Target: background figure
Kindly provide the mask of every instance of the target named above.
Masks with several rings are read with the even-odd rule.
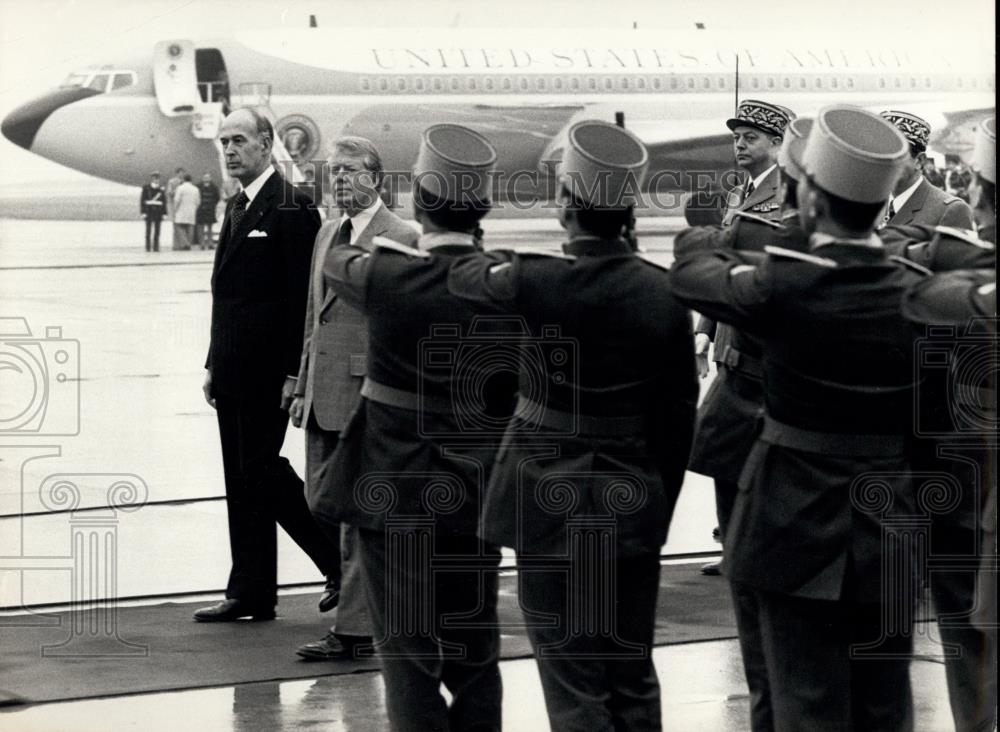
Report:
[[[302,357],[290,414],[294,425],[306,429],[306,493],[311,504],[327,489],[332,458],[342,431],[360,402],[360,388],[365,375],[368,344],[367,322],[362,312],[338,297],[323,277],[323,267],[330,249],[349,245],[371,252],[373,237],[380,236],[412,247],[419,234],[384,206],[378,193],[382,182],[382,161],[372,142],[360,137],[343,137],[334,142],[328,163],[332,195],[342,215],[326,223],[319,232],[314,249],[306,313]],[[370,643],[372,632],[358,551],[357,527],[339,522],[326,523],[321,513],[316,518],[341,550],[340,569],[319,603],[322,612],[338,604],[336,623],[322,639],[300,646],[297,655],[310,660],[334,660],[353,657],[354,647]]]
[[[277,548],[276,521],[326,575],[338,572],[338,548],[329,542],[313,519],[303,496],[303,484],[286,459],[280,456],[300,358],[312,246],[319,228],[318,215],[308,209],[308,201],[275,171],[270,162],[274,132],[269,120],[251,109],[239,109],[226,117],[219,133],[228,173],[240,181],[244,189],[231,200],[213,265],[211,338],[203,387],[206,400],[217,412],[224,469],[232,564],[224,602],[196,611],[194,619],[203,622],[233,621],[247,616],[260,620],[274,619],[277,599]]]
[[[198,187],[200,197],[196,215],[196,222],[195,243],[200,245],[202,250],[215,248],[212,229],[216,220],[216,210],[221,197],[221,192],[219,188],[213,181],[210,173],[204,173]]]
[[[940,225],[968,229],[972,228],[972,213],[967,203],[958,197],[944,192],[932,185],[923,175],[926,156],[926,148],[931,132],[930,124],[912,113],[901,111],[883,111],[881,116],[894,125],[908,142],[909,150],[909,161],[894,189],[887,205],[883,225],[902,226],[916,224],[935,226]]]
[[[322,186],[320,182],[315,179],[315,172],[311,163],[304,165],[302,171],[304,178],[302,182],[295,186],[311,200],[315,209],[323,211],[323,201]]]
[[[167,181],[166,190],[167,216],[173,223],[175,209],[174,198],[177,189],[182,183],[185,172],[184,168],[178,167],[174,175]],[[172,249],[177,249],[177,243],[174,239],[174,231],[171,232],[172,240]]]
[[[945,186],[944,176],[937,166],[935,161],[932,157],[928,156],[924,160],[922,173],[930,184],[940,189],[944,190]]]
[[[946,154],[945,159],[945,171],[944,175],[945,181],[945,191],[960,198],[968,203],[970,199],[968,189],[972,179],[971,173],[957,154]]]
[[[177,188],[174,195],[174,250],[190,250],[200,202],[199,188],[192,183],[190,174],[185,173],[181,183]]]
[[[161,223],[162,219],[166,212],[166,198],[165,191],[160,184],[160,175],[155,172],[150,175],[150,182],[142,188],[140,198],[140,213],[145,221],[145,250],[158,252]]]

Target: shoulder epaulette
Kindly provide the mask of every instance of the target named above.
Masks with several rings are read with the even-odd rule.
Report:
[[[740,218],[757,223],[766,225],[778,229],[786,228],[783,224],[778,221],[771,220],[746,211],[736,211],[733,218]]]
[[[995,244],[979,239],[975,232],[954,227],[944,226],[939,225],[934,228],[938,233],[947,235],[961,240],[978,247],[989,250],[995,249]]]
[[[786,248],[770,245],[765,245],[764,250],[768,255],[789,259],[793,259],[829,268],[838,268],[838,263],[834,260]]]
[[[913,271],[926,276],[933,274],[933,271],[907,258],[897,255],[890,255],[888,259],[898,264],[900,264]]]
[[[410,256],[425,259],[430,258],[430,253],[416,248],[405,245],[385,237],[374,237],[372,241],[373,245],[377,248],[390,250]]]
[[[519,256],[552,258],[561,259],[569,261],[575,261],[576,257],[557,250],[550,250],[538,248],[527,248],[520,248],[510,251]]]

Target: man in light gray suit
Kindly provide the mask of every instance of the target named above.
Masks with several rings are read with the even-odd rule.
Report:
[[[306,429],[306,495],[324,491],[329,465],[343,428],[360,400],[359,391],[366,372],[367,327],[363,314],[338,299],[323,279],[323,263],[332,247],[351,245],[369,250],[376,235],[413,246],[419,233],[386,208],[379,195],[384,173],[378,151],[368,139],[343,136],[334,142],[328,162],[332,197],[343,215],[326,223],[318,233],[313,253],[302,356],[294,399],[289,411],[294,425]],[[371,627],[357,553],[356,527],[345,524],[329,524],[316,517],[331,539],[339,536],[341,577],[329,584],[319,606],[322,612],[338,607],[335,624],[322,639],[305,644],[296,651],[306,660],[335,660],[353,657],[356,646],[370,642]]]

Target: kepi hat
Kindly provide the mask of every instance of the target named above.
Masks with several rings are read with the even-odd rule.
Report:
[[[786,107],[757,100],[748,99],[740,102],[737,108],[736,115],[725,122],[729,130],[734,130],[739,126],[751,126],[773,135],[783,136],[790,120],[796,115]]]
[[[983,122],[977,131],[972,160],[972,166],[979,176],[996,185],[996,140],[995,117],[991,117]]]
[[[909,143],[923,149],[927,148],[931,132],[930,124],[918,116],[908,112],[891,110],[882,112],[880,116],[890,122],[899,130]]]
[[[887,201],[909,157],[908,142],[893,124],[873,113],[850,105],[835,105],[824,108],[819,112],[808,136],[803,154],[801,167],[812,183],[827,192],[856,203],[878,203]]]
[[[647,149],[635,135],[624,128],[600,120],[586,120],[575,123],[569,130],[562,158],[557,170],[562,185],[576,198],[597,208],[623,208],[637,204],[637,195],[648,165],[649,157]]]
[[[796,181],[800,181],[803,175],[802,164],[802,157],[808,136],[814,122],[812,118],[804,117],[792,119],[788,125],[778,153],[777,162],[789,177]]]
[[[497,151],[484,136],[464,126],[453,124],[438,124],[427,128],[424,132],[413,171],[414,183],[428,193],[440,199],[455,203],[483,204],[491,200],[492,174],[497,157]]]

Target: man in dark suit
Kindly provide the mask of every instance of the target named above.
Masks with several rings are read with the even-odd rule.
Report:
[[[964,229],[971,229],[973,225],[972,211],[967,203],[960,198],[945,192],[930,183],[923,174],[927,146],[931,132],[930,124],[914,114],[901,111],[885,111],[880,115],[897,127],[909,144],[909,163],[895,187],[884,217],[884,225],[898,226],[916,224],[949,226]]]
[[[147,252],[151,251],[159,252],[159,239],[162,220],[166,212],[166,201],[165,190],[160,184],[160,178],[159,173],[155,172],[150,175],[150,182],[142,188],[140,198],[140,213],[145,222],[145,248]]]
[[[306,488],[308,495],[324,491],[326,478],[339,436],[360,401],[360,387],[365,374],[368,343],[366,318],[359,310],[344,302],[324,280],[323,269],[330,247],[351,246],[371,252],[376,235],[413,247],[418,237],[418,232],[387,208],[380,197],[383,169],[378,151],[369,140],[358,137],[342,137],[334,142],[328,163],[332,195],[342,213],[341,218],[329,221],[320,229],[314,249],[305,321],[303,351],[290,414],[294,425],[306,429]],[[370,642],[371,624],[367,611],[367,601],[357,554],[357,527],[337,522],[323,525],[332,541],[338,541],[341,548],[339,582],[330,588],[321,601],[320,609],[325,611],[338,604],[336,623],[322,639],[300,646],[298,655],[308,660],[334,660],[352,657],[354,647]]]
[[[220,127],[220,138],[229,174],[240,181],[242,189],[229,203],[213,268],[211,338],[203,388],[206,400],[216,409],[223,455],[232,563],[225,601],[197,611],[193,617],[200,622],[230,621],[249,616],[256,620],[274,619],[277,596],[276,520],[327,576],[338,572],[338,551],[313,520],[303,495],[303,484],[285,458],[280,456],[302,350],[302,325],[305,314],[312,248],[320,222],[305,196],[296,191],[270,164],[274,131],[269,121],[251,108],[232,112]]]
[[[683,478],[692,432],[697,389],[689,313],[670,297],[666,271],[636,255],[621,235],[634,202],[626,191],[637,189],[649,157],[641,142],[625,130],[604,122],[583,120],[571,127],[560,171],[559,218],[569,237],[561,256],[494,251],[457,260],[449,276],[449,291],[486,312],[522,318],[541,357],[525,349],[517,411],[509,424],[487,488],[481,534],[487,540],[516,549],[520,566],[519,599],[540,673],[551,730],[660,730],[660,693],[652,652],[660,569],[659,557]]]
[[[759,433],[742,472],[729,529],[723,568],[731,581],[755,593],[775,730],[912,730],[913,720],[909,665],[916,557],[908,548],[920,540],[899,534],[923,530],[904,444],[912,426],[914,335],[899,312],[902,294],[922,276],[892,261],[872,231],[907,158],[906,142],[887,121],[856,107],[840,106],[823,109],[811,128],[804,150],[798,193],[800,219],[810,241],[809,253],[778,249],[763,253],[681,247],[670,277],[676,297],[692,307],[757,335],[762,340],[765,412]]]
[[[501,728],[501,692],[497,611],[499,548],[477,537],[484,482],[498,444],[479,425],[505,421],[513,409],[514,385],[476,353],[496,344],[496,333],[476,331],[473,308],[447,292],[448,269],[455,258],[476,252],[475,231],[491,204],[491,174],[497,152],[483,136],[459,125],[443,124],[425,130],[414,169],[414,210],[423,230],[415,249],[378,237],[373,252],[347,245],[331,248],[323,272],[336,295],[368,315],[369,349],[361,403],[341,435],[325,491],[310,497],[310,508],[327,521],[345,521],[358,526],[361,558],[385,688],[385,705],[393,732],[435,730],[498,732]],[[450,706],[440,690],[443,683],[452,696]]]

